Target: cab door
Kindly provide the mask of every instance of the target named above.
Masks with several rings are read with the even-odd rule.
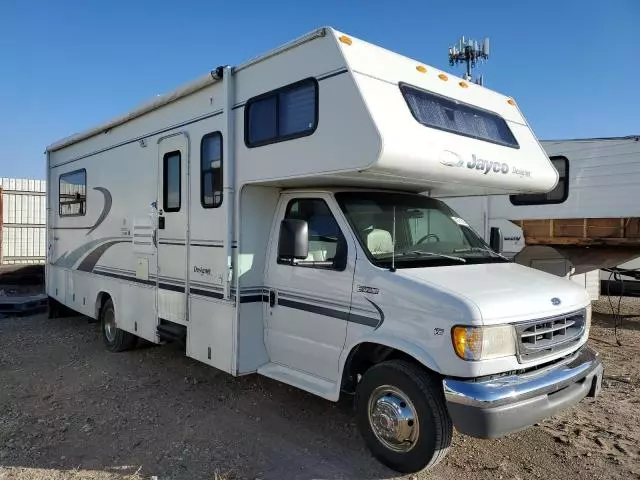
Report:
[[[266,329],[265,340],[271,362],[292,368],[333,382],[337,380],[340,355],[344,347],[350,310],[353,279],[355,264],[355,246],[350,236],[345,237],[346,226],[332,208],[333,200],[323,195],[304,194],[293,196],[284,196],[280,204],[278,218],[274,228],[268,261],[266,280],[269,296],[266,306]],[[278,234],[280,222],[284,218],[295,218],[308,221],[309,254],[306,260],[286,261],[278,258]]]
[[[156,232],[157,256],[157,303],[159,319],[183,324],[187,321],[186,268],[188,197],[188,163],[189,147],[188,138],[183,132],[160,138],[158,145],[158,160],[159,172]]]

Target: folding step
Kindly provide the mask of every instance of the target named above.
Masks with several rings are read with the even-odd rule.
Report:
[[[187,329],[185,325],[178,324],[164,319],[160,319],[160,323],[157,327],[157,333],[160,340],[166,342],[177,342],[186,345]]]

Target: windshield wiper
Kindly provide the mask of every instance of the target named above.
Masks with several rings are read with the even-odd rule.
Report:
[[[415,255],[419,256],[423,255],[427,256],[434,257],[444,258],[456,261],[460,263],[466,263],[466,259],[460,257],[449,255],[438,253],[415,250],[417,251],[404,252],[399,254],[399,256],[410,255]]]
[[[469,248],[459,249],[453,250],[454,253],[473,252],[486,252],[503,259],[508,261],[512,261],[510,259],[499,253],[487,248],[479,247],[467,247]]]

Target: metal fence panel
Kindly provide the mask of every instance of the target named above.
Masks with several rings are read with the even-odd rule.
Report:
[[[2,231],[0,257],[3,264],[32,263],[41,263],[45,262],[46,246],[46,184],[44,180],[0,178],[0,188],[2,188]]]

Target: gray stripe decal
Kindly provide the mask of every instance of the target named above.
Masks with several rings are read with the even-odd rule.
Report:
[[[165,283],[158,283],[158,288],[166,290],[173,291],[181,293],[185,293],[185,286],[173,285]]]
[[[86,234],[87,236],[94,231],[105,220],[109,213],[111,209],[112,205],[112,196],[109,190],[103,187],[94,187],[94,190],[100,191],[104,197],[104,202],[103,209],[100,215],[97,220],[91,228]]]
[[[302,303],[314,302],[329,306],[339,308],[337,309],[343,308],[347,310],[351,308],[350,302],[343,302],[337,301],[333,298],[326,298],[306,292],[303,294],[286,290],[279,290],[278,294],[279,298],[285,298],[291,300],[304,302]]]
[[[379,321],[375,326],[376,331],[380,326],[381,326],[385,319],[385,317],[384,313],[379,306],[368,298],[364,297],[378,312],[380,316],[380,320]]]
[[[113,240],[115,241],[110,241],[103,244],[93,250],[82,260],[77,268],[78,270],[88,272],[92,271],[95,266],[107,249],[116,244],[121,243],[129,242],[129,240]]]
[[[220,299],[223,299],[224,297],[223,293],[219,292],[211,291],[195,288],[190,288],[190,294],[200,295],[203,296]]]
[[[53,264],[55,266],[70,268],[83,256],[90,250],[100,243],[111,240],[123,239],[120,237],[109,237],[92,240],[81,245],[70,252],[68,251],[61,255]]]
[[[343,311],[331,309],[312,304],[289,300],[287,299],[279,298],[276,305],[280,306],[287,307],[331,317],[347,321],[349,317],[349,313]]]
[[[249,303],[264,302],[268,302],[268,295],[260,294],[254,294],[252,295],[241,295],[240,299],[240,303]]]
[[[316,305],[279,298],[277,304],[280,306],[286,307],[335,318],[371,327],[379,326],[380,320],[347,312],[327,308]],[[269,298],[265,296],[264,299]]]
[[[146,285],[150,285],[155,286],[155,281],[138,279],[138,278],[125,275],[121,275],[109,272],[106,272],[98,270],[94,270],[92,273],[99,275],[132,282]]]

